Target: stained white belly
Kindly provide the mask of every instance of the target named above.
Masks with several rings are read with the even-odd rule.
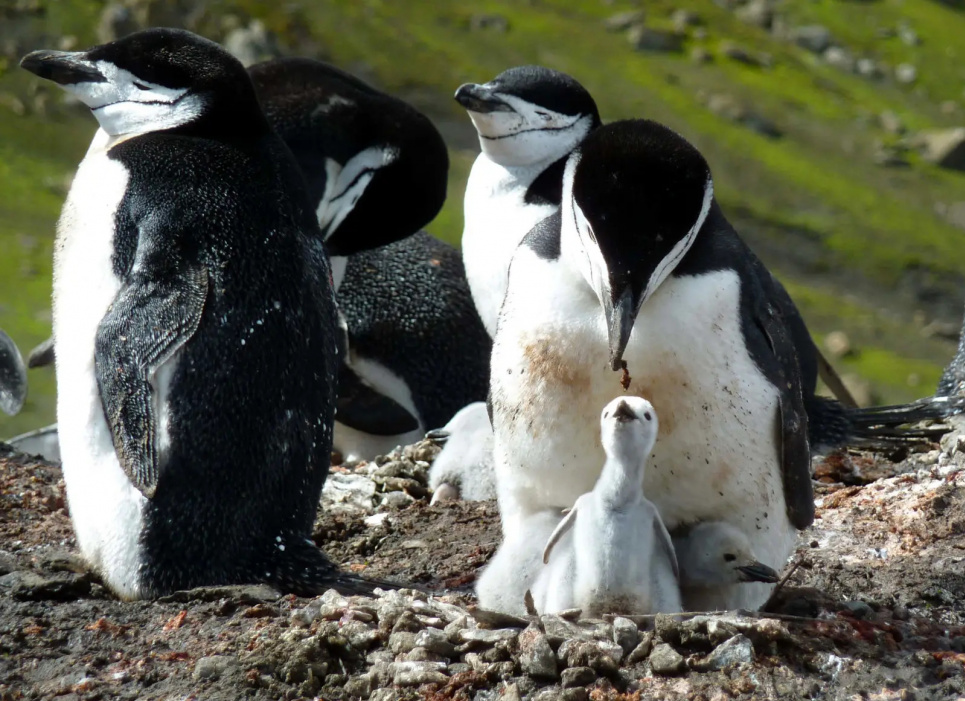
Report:
[[[508,270],[513,254],[524,236],[538,223],[555,212],[556,207],[547,205],[527,205],[524,200],[527,180],[521,181],[519,175],[532,179],[528,170],[515,174],[489,160],[485,155],[481,154],[473,166],[467,185],[465,200],[465,224],[462,242],[462,249],[467,278],[476,308],[490,336],[495,334],[500,308],[506,291]]]
[[[112,272],[114,213],[123,196],[129,178],[125,167],[107,158],[103,149],[106,135],[99,131],[76,175],[59,222],[54,261],[53,324],[56,347],[57,407],[60,449],[71,517],[82,553],[93,568],[100,572],[112,589],[125,599],[138,597],[139,540],[145,498],[131,484],[119,465],[102,406],[94,368],[95,339],[98,326],[121,288],[121,282]]]
[[[657,506],[668,529],[689,521],[719,519],[734,523],[749,536],[755,552],[766,563],[780,569],[793,546],[794,530],[787,520],[776,444],[777,394],[746,352],[737,315],[739,287],[735,273],[717,272],[694,278],[670,278],[640,311],[625,356],[632,380],[627,392],[620,386],[621,373],[611,371],[603,314],[594,296],[561,284],[553,289],[537,289],[538,281],[521,282],[511,293],[515,308],[507,301],[493,353],[492,371],[496,468],[504,530],[529,513],[548,506],[567,507],[581,494],[591,490],[606,459],[600,443],[599,413],[606,404],[621,393],[641,396],[651,401],[660,419],[660,433],[646,474],[644,492]]]

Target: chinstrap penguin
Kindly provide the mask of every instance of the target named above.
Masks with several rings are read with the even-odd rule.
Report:
[[[429,485],[434,491],[432,502],[459,498],[475,501],[496,499],[493,459],[493,435],[486,402],[474,402],[461,410],[442,428],[428,433],[426,437],[443,446],[442,450],[433,461],[429,475]]]
[[[644,487],[669,529],[697,521],[727,521],[742,531],[760,560],[782,566],[793,546],[796,530],[810,525],[814,511],[810,471],[811,443],[820,446],[891,437],[893,426],[921,413],[918,407],[848,410],[835,401],[815,396],[816,362],[805,327],[788,296],[731,227],[715,201],[710,170],[700,153],[670,129],[644,119],[614,123],[593,131],[566,162],[562,209],[530,231],[513,258],[492,357],[491,386],[497,488],[504,534],[516,533],[528,514],[548,508],[563,508],[592,487],[603,456],[588,408],[608,401],[619,387],[650,399],[663,421]],[[769,596],[770,584],[751,583],[736,589],[726,608],[759,606]]]
[[[505,294],[508,268],[515,249],[532,227],[559,208],[565,159],[587,134],[601,123],[596,104],[587,90],[569,75],[541,66],[521,66],[506,70],[487,83],[461,85],[454,97],[468,112],[478,134],[481,150],[471,170],[466,189],[464,205],[465,219],[462,246],[467,275],[476,307],[489,334],[495,335],[499,310]]]
[[[462,261],[457,250],[419,230],[437,214],[445,199],[449,158],[444,142],[431,121],[406,102],[375,89],[354,76],[322,62],[306,59],[279,59],[252,66],[249,70],[268,120],[292,150],[308,182],[309,192],[333,263],[337,298],[346,334],[346,351],[341,369],[334,445],[345,458],[368,458],[420,439],[427,430],[442,427],[465,405],[485,398],[488,387],[488,365],[491,342],[473,305]]]
[[[55,251],[53,307],[60,443],[70,512],[81,552],[110,588],[123,599],[145,598],[199,585],[262,582],[296,593],[313,594],[332,586],[349,592],[370,590],[368,581],[338,572],[310,540],[312,523],[328,469],[336,383],[336,310],[325,253],[297,165],[264,118],[244,67],[215,43],[181,30],[151,29],[81,52],[36,51],[23,58],[22,67],[56,83],[90,107],[100,126],[76,175],[59,221]]]
[[[27,380],[25,364],[17,346],[13,341],[4,331],[0,330],[0,410],[9,415],[16,415],[23,406],[27,392]]]
[[[599,477],[591,492],[582,495],[552,533],[545,547],[543,560],[547,565],[532,588],[535,604],[539,613],[550,613],[575,606],[594,618],[609,613],[639,614],[680,612],[681,608],[677,560],[671,538],[655,505],[646,498],[643,489],[647,464],[659,431],[658,417],[650,402],[640,397],[628,396],[614,399],[603,410],[600,420],[601,440],[606,459]],[[572,537],[565,548],[558,541],[572,528]],[[562,551],[555,557],[555,548]]]
[[[680,579],[680,591],[685,611],[706,611],[721,610],[732,597],[729,588],[743,586],[748,582],[776,583],[779,578],[775,570],[757,560],[744,533],[729,523],[719,521],[697,523],[683,534],[673,536],[673,543],[679,565]]]

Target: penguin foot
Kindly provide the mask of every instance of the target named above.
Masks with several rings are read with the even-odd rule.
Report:
[[[430,505],[448,501],[454,501],[460,499],[460,492],[458,488],[447,482],[439,484],[435,489],[432,497],[430,501]]]

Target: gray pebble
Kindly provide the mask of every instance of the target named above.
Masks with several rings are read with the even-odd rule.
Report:
[[[202,657],[196,661],[193,675],[196,680],[217,680],[226,673],[239,667],[238,657],[234,656],[221,655]]]
[[[406,661],[393,663],[392,667],[393,677],[393,683],[400,686],[416,686],[429,683],[443,683],[448,679],[444,673],[446,665],[440,662],[414,662]]]
[[[616,617],[613,621],[613,641],[621,647],[626,655],[633,651],[639,643],[640,635],[637,625],[632,621],[623,617]]]
[[[563,670],[561,677],[561,683],[564,688],[585,686],[592,683],[596,680],[597,675],[595,671],[588,667],[574,667]]]
[[[456,657],[456,648],[447,638],[446,633],[435,628],[428,628],[416,634],[415,644],[435,653],[449,658]]]
[[[637,664],[646,660],[649,656],[652,650],[654,636],[652,632],[648,632],[643,634],[641,641],[627,656],[625,661],[627,665]]]
[[[739,634],[719,645],[703,661],[707,669],[716,671],[734,664],[741,664],[753,662],[754,657],[752,641],[743,634]]]
[[[519,635],[519,661],[523,672],[535,678],[552,679],[557,678],[557,657],[545,636],[536,627],[529,627]]]
[[[511,640],[517,637],[519,631],[512,629],[506,629],[488,630],[475,628],[473,629],[464,629],[458,632],[457,639],[463,643],[481,643],[485,645],[493,645],[500,641]]]
[[[407,653],[417,646],[416,637],[415,633],[403,631],[393,633],[389,636],[388,645],[390,650],[397,655]]]
[[[864,619],[873,614],[873,610],[871,606],[865,602],[858,600],[845,602],[844,607],[848,611],[857,619]]]
[[[683,671],[685,664],[684,658],[670,645],[665,643],[661,643],[655,646],[650,656],[650,662],[652,671],[656,674],[663,675],[672,675]]]

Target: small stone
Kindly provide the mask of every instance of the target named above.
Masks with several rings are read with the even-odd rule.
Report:
[[[210,656],[204,657],[197,660],[194,668],[193,677],[198,680],[217,680],[225,674],[239,667],[239,662],[237,656],[223,655]]]
[[[561,691],[559,695],[559,701],[586,701],[589,697],[587,690],[582,687],[572,687],[570,688],[566,688]]]
[[[516,683],[509,683],[504,686],[499,697],[500,701],[523,701]]]
[[[631,28],[627,34],[629,42],[635,50],[643,52],[669,53],[680,52],[683,47],[684,37],[674,32],[654,29],[642,25],[638,25]]]
[[[881,78],[882,72],[876,61],[870,58],[864,57],[858,59],[856,63],[855,70],[857,74],[866,78]]]
[[[838,69],[849,73],[854,72],[856,65],[856,61],[854,57],[848,50],[838,46],[830,46],[823,54],[823,58],[826,63]]]
[[[407,493],[402,491],[389,491],[381,495],[380,507],[396,510],[405,508],[416,501],[414,497]],[[410,541],[422,543],[424,541]]]
[[[659,614],[655,616],[654,625],[656,634],[665,642],[673,644],[679,643],[680,637],[680,623],[672,614]]]
[[[690,57],[693,62],[698,64],[707,63],[713,60],[712,54],[705,48],[697,46],[692,48],[690,53]]]
[[[380,688],[373,691],[369,698],[369,701],[398,701],[400,694],[397,690],[389,688]]]
[[[721,42],[720,49],[721,54],[731,59],[750,66],[760,67],[764,64],[760,59],[742,46],[732,41],[727,41]]]
[[[913,83],[917,80],[918,74],[917,68],[913,65],[908,63],[902,63],[895,67],[895,78],[899,84],[909,84]]]
[[[774,20],[774,13],[773,0],[752,0],[735,11],[735,17],[744,22],[765,29],[770,29]]]
[[[540,617],[540,622],[547,638],[552,646],[559,646],[564,640],[580,636],[582,632],[579,627],[565,620],[554,614],[547,614]]]
[[[389,637],[388,645],[390,650],[396,655],[409,652],[417,646],[416,639],[416,634],[411,632],[393,632]]]
[[[855,619],[865,619],[873,614],[873,608],[865,602],[859,600],[844,602],[844,607]]]
[[[897,29],[897,35],[902,42],[911,47],[917,46],[921,44],[921,40],[917,32],[906,23],[902,22]]]
[[[684,9],[677,9],[671,15],[671,20],[677,33],[684,33],[688,28],[700,25],[702,23],[699,15],[695,12]]]
[[[854,353],[850,340],[846,333],[842,331],[832,331],[825,337],[824,346],[829,355],[834,359],[846,357],[853,355]]]
[[[898,135],[902,134],[906,131],[906,127],[900,117],[894,112],[890,110],[885,110],[879,114],[878,119],[880,125],[887,133]]]
[[[793,28],[790,34],[792,41],[802,48],[817,54],[822,54],[831,44],[832,40],[830,31],[825,27],[821,25],[807,25]]]
[[[474,31],[492,31],[498,33],[506,33],[510,28],[509,20],[503,15],[492,13],[474,14],[470,19],[470,29]]]
[[[446,634],[442,631],[434,628],[428,628],[416,634],[415,644],[432,652],[450,658],[457,656],[456,647],[448,641]]]
[[[632,10],[615,14],[605,19],[603,22],[605,29],[612,32],[621,32],[641,23],[644,19],[644,12],[641,10]]]
[[[540,679],[555,679],[557,675],[557,658],[545,635],[533,626],[521,632],[518,639],[519,649],[519,660],[522,671],[532,677]]]
[[[649,659],[652,671],[656,674],[665,675],[672,675],[681,672],[685,666],[685,660],[671,645],[664,643],[660,643],[654,647]]]
[[[731,665],[749,663],[753,661],[753,646],[751,640],[742,634],[738,634],[718,646],[705,658],[704,663],[707,669],[714,671],[722,669]]]
[[[921,133],[916,140],[922,146],[922,154],[925,159],[942,167],[950,169],[965,171],[965,127],[959,127],[950,129],[925,131]]]
[[[6,589],[11,597],[16,600],[37,601],[49,600],[58,601],[72,601],[89,595],[91,591],[91,584],[86,576],[68,572],[59,572],[43,575],[21,570],[12,572],[0,577],[0,590]]]
[[[416,686],[429,683],[443,683],[447,682],[447,677],[443,672],[447,666],[440,662],[416,662],[404,661],[391,664],[393,675],[393,683],[402,686]]]
[[[558,650],[558,655],[561,660],[565,660],[567,667],[589,667],[602,674],[611,674],[616,672],[623,655],[623,649],[615,643],[609,641],[572,639],[564,642]]]
[[[641,642],[626,656],[625,663],[628,665],[633,665],[645,661],[649,656],[652,650],[654,637],[652,632],[648,632],[642,635]]]
[[[380,641],[382,637],[378,629],[361,621],[351,620],[343,624],[340,630],[341,635],[344,636],[351,646],[359,650],[368,650]]]
[[[485,645],[493,645],[501,641],[508,641],[517,637],[519,631],[511,629],[503,629],[489,630],[475,628],[477,629],[467,629],[460,631],[457,635],[457,639],[463,643],[481,643]]]
[[[588,667],[573,667],[564,670],[561,675],[561,683],[564,688],[587,686],[596,680],[597,676],[596,672],[592,669]]]
[[[637,625],[632,621],[626,618],[618,616],[613,619],[613,641],[621,647],[625,655],[629,655],[634,650],[638,644],[640,639],[640,634]]]

